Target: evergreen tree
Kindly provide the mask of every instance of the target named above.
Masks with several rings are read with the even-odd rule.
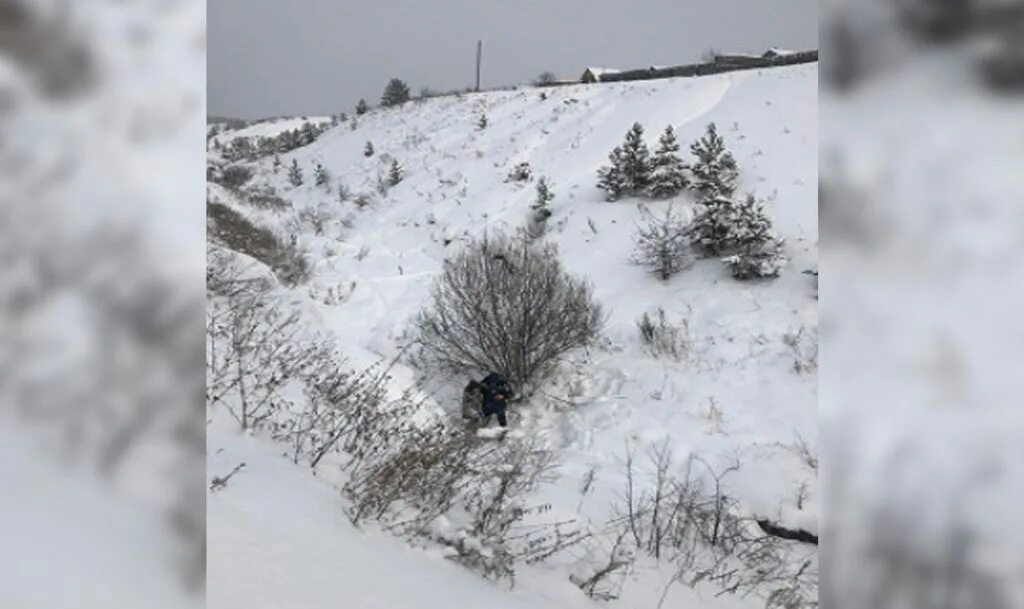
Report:
[[[375,151],[372,142],[368,141],[367,142],[363,152],[364,156],[368,157],[372,157]]]
[[[314,142],[317,136],[316,129],[310,122],[307,121],[302,124],[299,136],[300,145],[308,145]]]
[[[778,277],[788,260],[784,253],[782,240],[776,239],[771,239],[755,250],[749,251],[743,251],[723,258],[723,262],[727,265],[733,278],[741,280],[772,278]]]
[[[756,267],[781,257],[781,243],[773,233],[771,220],[765,212],[763,204],[751,194],[738,203],[722,196],[704,200],[699,204],[700,210],[688,230],[695,248],[706,256],[738,255],[734,262],[745,269],[743,273],[749,272],[749,262],[756,261]]]
[[[774,238],[771,219],[766,215],[762,201],[757,200],[753,194],[748,194],[746,198],[735,206],[731,239],[737,249],[741,251],[752,252],[760,249],[767,243]]]
[[[628,190],[628,183],[622,169],[622,156],[623,154],[621,146],[616,146],[609,155],[610,164],[599,169],[598,174],[598,187],[606,192],[606,200],[611,201],[615,201]]]
[[[395,186],[403,179],[404,175],[403,169],[397,160],[392,160],[392,162],[389,171],[389,177],[388,181],[391,186]]]
[[[735,204],[730,198],[723,196],[716,196],[711,198],[705,198],[698,205],[698,211],[688,230],[694,249],[706,257],[721,255],[732,252],[735,248],[735,244],[732,238],[732,231],[736,210]]]
[[[486,114],[481,114],[478,119],[477,126],[478,130],[485,130],[488,125],[488,120]]]
[[[643,126],[636,121],[627,134],[622,148],[621,169],[626,181],[628,191],[632,194],[645,192],[650,183],[651,175],[651,163],[649,150],[643,139]]]
[[[288,177],[289,181],[293,186],[297,187],[303,184],[303,174],[301,169],[298,164],[296,159],[293,159],[293,162],[289,170]]]
[[[669,124],[659,139],[659,145],[652,162],[651,181],[648,192],[654,198],[665,198],[674,196],[688,185],[684,165],[678,154],[680,147],[676,139],[673,129]]]
[[[731,197],[735,190],[738,173],[737,165],[731,153],[725,147],[724,141],[718,133],[714,123],[708,123],[706,130],[706,134],[691,145],[691,151],[698,160],[690,167],[694,177],[694,188],[702,198]]]
[[[329,173],[319,162],[316,166],[314,171],[315,183],[318,186],[322,186],[327,184],[329,180]]]
[[[368,112],[369,108],[368,104],[365,100],[361,98],[358,102],[355,108],[355,113],[360,116]]]
[[[532,238],[537,238],[543,235],[547,227],[546,222],[551,217],[552,213],[548,206],[554,197],[549,181],[546,177],[540,177],[537,181],[535,202],[531,206],[532,211],[527,226],[527,234]]]
[[[381,104],[386,107],[397,106],[410,100],[410,92],[408,86],[401,80],[397,78],[393,78],[387,84],[381,99]]]
[[[536,186],[536,199],[531,208],[535,210],[544,208],[545,210],[547,207],[549,202],[553,200],[554,196],[547,178],[545,177],[540,177]]]

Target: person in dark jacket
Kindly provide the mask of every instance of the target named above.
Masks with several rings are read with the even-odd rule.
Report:
[[[491,415],[496,415],[500,427],[507,427],[506,411],[508,401],[511,397],[512,391],[506,379],[497,373],[492,372],[481,382],[480,386],[483,396],[482,412],[485,426]]]

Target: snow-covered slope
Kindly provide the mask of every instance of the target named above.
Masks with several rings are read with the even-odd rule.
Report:
[[[297,117],[273,118],[252,122],[241,128],[222,132],[217,137],[221,144],[225,144],[238,137],[247,137],[254,138],[275,136],[285,131],[300,129],[307,122],[314,125],[330,122],[332,117],[326,116],[315,116],[311,117]]]
[[[816,371],[795,371],[794,362],[817,347],[817,310],[813,282],[801,271],[817,267],[817,68],[816,64],[687,79],[559,87],[541,91],[533,88],[434,99],[373,112],[323,133],[314,144],[281,155],[282,166],[275,171],[270,158],[256,162],[254,183],[269,183],[294,204],[295,213],[253,209],[231,192],[211,183],[209,196],[286,235],[293,232],[316,264],[311,282],[284,295],[282,302],[302,308],[311,324],[335,335],[354,364],[363,365],[397,356],[410,318],[422,307],[445,258],[467,238],[524,225],[534,196],[533,181],[524,187],[504,182],[513,165],[525,161],[554,184],[548,235],[569,271],[588,277],[609,316],[606,347],[575,354],[558,378],[512,415],[512,425],[525,434],[536,434],[564,452],[558,481],[542,489],[538,499],[552,503],[552,513],[601,522],[621,488],[620,460],[628,442],[643,449],[668,437],[678,460],[697,453],[718,469],[738,460],[742,467],[724,481],[745,512],[816,531],[816,475],[795,447],[799,437],[813,447],[816,440]],[[289,606],[321,606],[339,590],[368,579],[381,563],[408,564],[392,573],[396,596],[355,606],[512,606],[557,607],[590,606],[565,577],[543,580],[560,570],[523,572],[520,597],[481,596],[479,605],[451,596],[446,604],[431,596],[445,580],[473,595],[482,586],[472,574],[451,574],[456,565],[433,565],[419,552],[349,529],[340,511],[341,498],[308,472],[263,456],[211,501],[210,596],[216,606],[280,606],[287,592],[274,582],[301,587],[309,602]],[[657,211],[670,203],[626,199],[609,204],[595,186],[595,172],[635,120],[644,124],[652,147],[662,129],[671,123],[685,149],[714,120],[740,165],[740,189],[763,197],[792,262],[779,279],[762,283],[737,283],[717,260],[707,260],[663,283],[629,261],[641,204]],[[639,315],[662,307],[673,321],[687,319],[692,348],[683,362],[654,358],[644,352],[635,323]],[[210,430],[211,471],[221,474],[238,462],[275,453],[268,440],[239,440],[231,432]],[[652,572],[636,574],[615,607],[655,606],[663,579]],[[427,379],[424,390],[436,410],[455,413],[464,379]],[[664,606],[759,606],[758,600],[705,599],[681,589]],[[404,167],[405,179],[382,194],[377,187],[394,158]],[[329,219],[319,236],[296,216],[312,208]],[[362,209],[337,197],[339,179],[353,195],[368,194],[372,202]],[[292,188],[284,171],[295,159],[305,173],[306,184]],[[313,168],[320,163],[332,174],[330,189],[313,185]],[[290,541],[300,535],[311,540],[310,556],[294,555]],[[403,573],[420,567],[437,576],[428,587]],[[581,498],[578,481],[592,468],[596,473],[592,493]],[[398,365],[395,384],[412,384],[415,372]],[[369,553],[366,560],[344,561],[345,553]],[[368,140],[377,152],[370,158],[362,154]],[[254,566],[253,573],[233,564],[240,559]],[[487,115],[487,128],[477,128],[479,115]],[[674,203],[688,207],[692,202],[684,195]],[[295,519],[295,532],[281,524]]]

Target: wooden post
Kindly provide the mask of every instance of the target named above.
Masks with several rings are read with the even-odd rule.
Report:
[[[479,92],[480,90],[481,56],[482,58],[482,41],[478,40],[477,48],[476,61],[476,80],[475,91]]]

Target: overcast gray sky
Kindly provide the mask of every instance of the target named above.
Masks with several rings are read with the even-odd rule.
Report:
[[[709,47],[730,51],[761,51],[768,47],[816,48],[818,43],[817,0],[210,0],[208,7],[208,113],[246,118],[280,115],[311,115],[350,112],[361,96],[375,105],[388,78],[401,77],[416,94],[423,85],[440,91],[473,84],[476,39],[484,40],[482,87],[532,81],[541,71],[550,70],[564,78],[577,78],[587,66],[635,67],[693,62]]]

